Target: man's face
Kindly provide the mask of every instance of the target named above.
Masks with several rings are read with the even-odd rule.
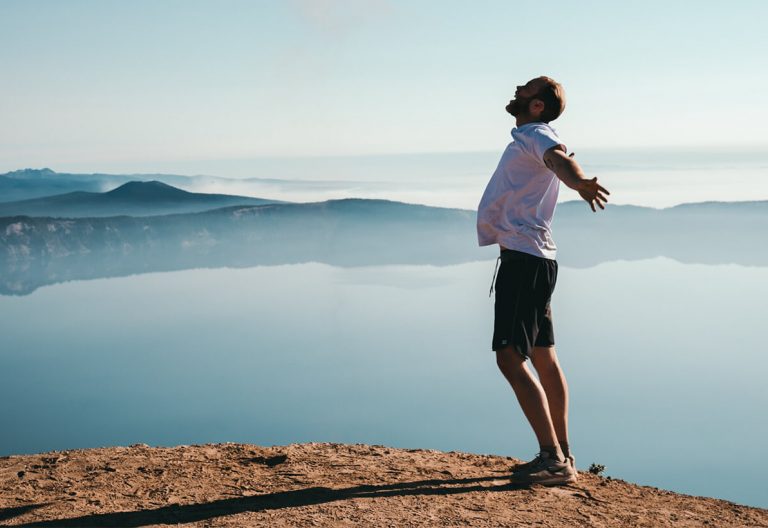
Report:
[[[541,81],[538,79],[533,79],[524,85],[518,86],[515,92],[515,98],[511,100],[506,107],[506,111],[515,117],[518,117],[528,115],[530,111],[530,104],[541,88]]]

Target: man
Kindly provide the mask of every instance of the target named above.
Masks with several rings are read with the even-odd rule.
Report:
[[[494,332],[492,344],[499,368],[511,386],[539,442],[539,454],[531,461],[513,468],[512,481],[518,483],[565,484],[576,480],[575,462],[568,443],[568,387],[556,355],[550,302],[557,276],[556,247],[551,235],[551,224],[557,200],[560,182],[577,191],[596,213],[596,205],[603,210],[609,192],[597,183],[597,178],[588,179],[549,123],[560,116],[566,104],[562,85],[543,75],[519,87],[505,110],[516,119],[516,126],[511,132],[513,139],[504,152],[480,202],[477,221],[478,240],[481,246],[499,244],[501,265],[494,277],[496,290]],[[538,380],[533,376],[526,363],[529,357],[538,375]]]

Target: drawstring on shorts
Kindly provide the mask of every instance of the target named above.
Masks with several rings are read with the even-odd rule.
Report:
[[[497,257],[495,266],[492,280],[489,292],[489,299],[493,293],[494,289],[495,282],[501,256],[500,256],[498,257]]]

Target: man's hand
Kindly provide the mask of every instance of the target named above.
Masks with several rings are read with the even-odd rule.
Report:
[[[597,183],[597,178],[595,177],[590,180],[582,180],[579,182],[577,191],[584,200],[588,202],[593,212],[596,212],[595,203],[602,209],[605,209],[604,204],[607,200],[606,195],[611,194],[606,189]]]
[[[565,149],[562,145],[558,145],[547,150],[544,155],[544,162],[548,168],[554,172],[559,179],[569,187],[577,191],[584,200],[588,202],[593,212],[596,212],[595,204],[602,209],[605,209],[604,205],[607,201],[607,197],[610,193],[609,191],[597,183],[597,178],[587,179],[578,163],[573,158],[573,153],[568,156],[565,153]]]

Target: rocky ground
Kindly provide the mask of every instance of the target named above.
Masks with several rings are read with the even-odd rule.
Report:
[[[408,450],[366,445],[306,444],[272,447],[230,443],[166,448],[141,445],[0,457],[0,525],[67,527],[142,527],[172,525],[203,527],[229,527],[252,526],[414,527],[437,526],[524,527],[768,527],[768,510],[746,507],[721,500],[683,495],[581,472],[577,483],[562,487],[517,487],[509,484],[509,469],[515,460],[503,457],[427,450]]]

